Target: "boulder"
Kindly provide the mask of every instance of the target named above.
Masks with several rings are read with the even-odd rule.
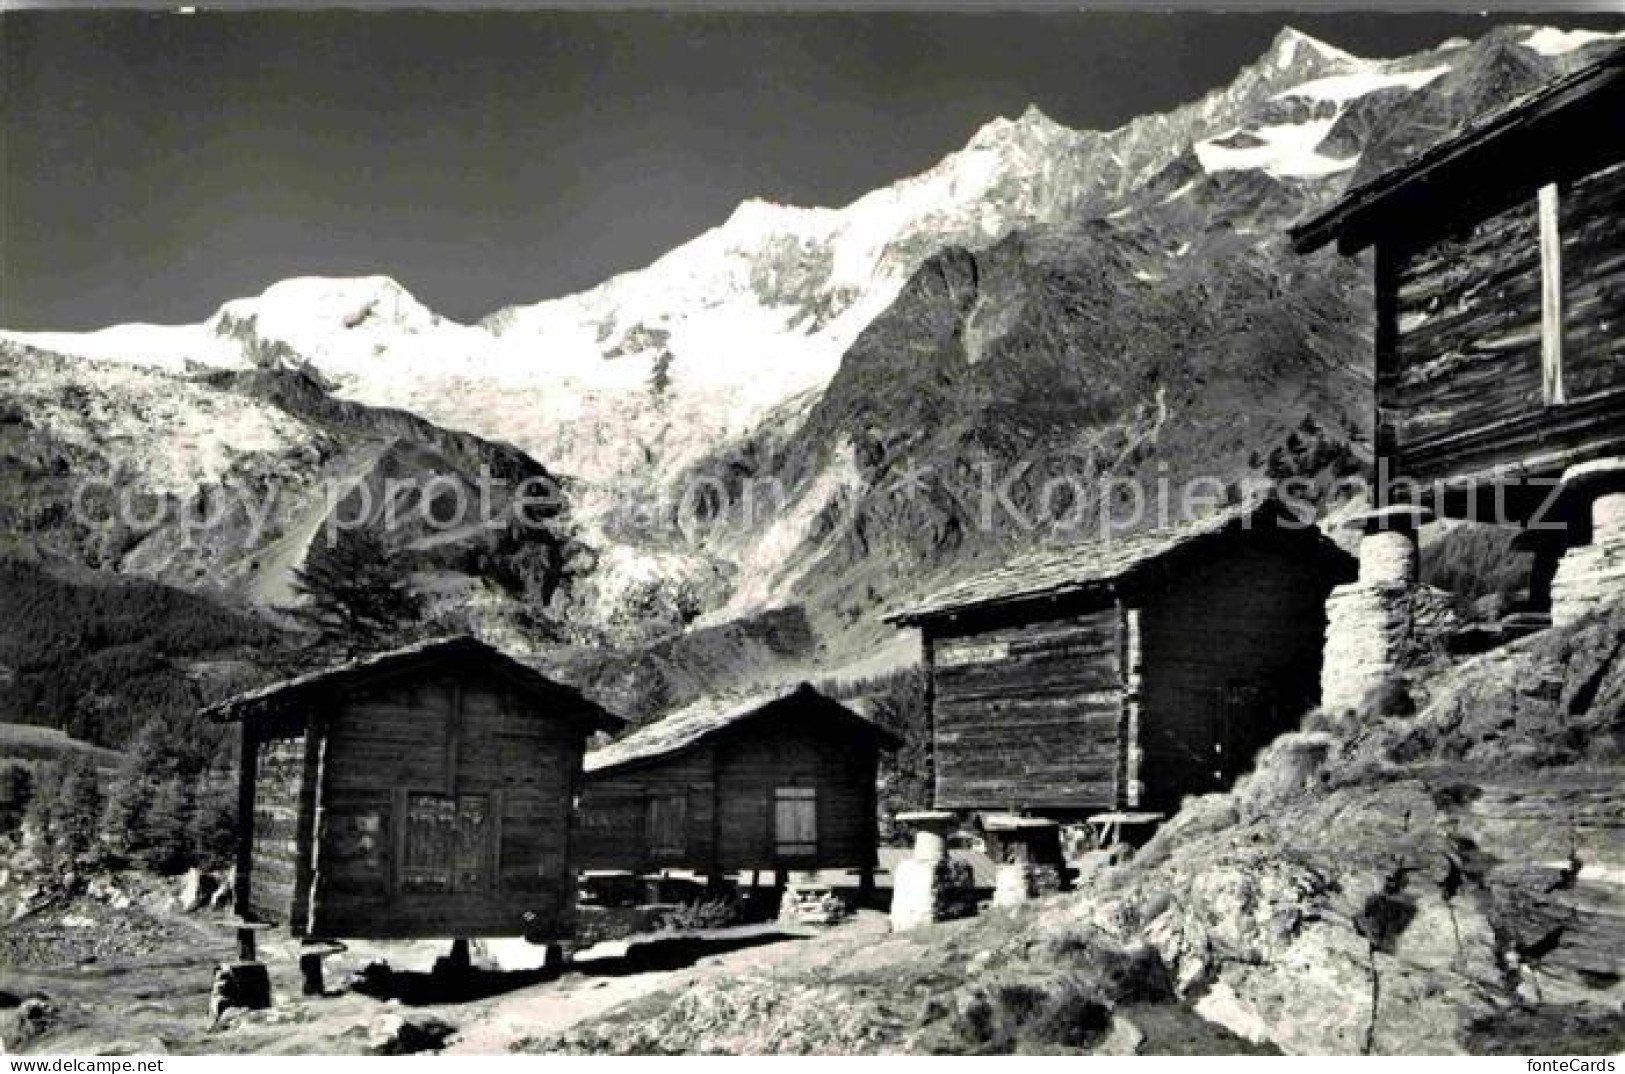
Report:
[[[50,1031],[59,1022],[59,1013],[49,998],[39,993],[34,993],[22,999],[21,1003],[14,1009],[4,1041],[7,1049],[14,1050]]]
[[[438,1050],[456,1030],[450,1024],[430,1016],[408,1017],[396,1012],[388,1012],[377,1017],[365,1027],[364,1050],[372,1055],[406,1055]]]
[[[272,995],[268,970],[264,963],[244,961],[221,965],[217,968],[209,1003],[210,1024],[218,1023],[227,1012],[234,1009],[261,1010],[271,1007]]]
[[[176,896],[176,902],[181,910],[188,913],[195,912],[205,907],[219,886],[218,878],[194,866],[183,875]]]

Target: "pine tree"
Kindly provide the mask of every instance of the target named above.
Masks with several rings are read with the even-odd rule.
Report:
[[[143,860],[150,848],[148,812],[159,777],[173,766],[162,727],[157,721],[149,721],[138,732],[127,750],[109,790],[101,824],[101,840],[105,851],[114,857],[129,862]]]
[[[293,587],[307,602],[293,610],[294,617],[315,631],[317,647],[336,651],[347,658],[399,643],[423,618],[421,598],[411,589],[404,561],[374,531],[364,529],[346,529],[332,542],[313,547],[305,566],[294,572]]]
[[[234,855],[237,835],[236,800],[236,780],[229,764],[216,764],[201,776],[196,791],[189,842],[189,854],[192,861],[205,866],[219,866],[230,862]]]
[[[194,863],[193,846],[194,821],[196,805],[191,785],[178,774],[172,773],[157,783],[145,819],[143,864],[160,873],[176,873]]]
[[[0,769],[0,835],[11,833],[19,828],[31,802],[34,790],[33,776],[29,768],[20,764],[9,764]]]
[[[89,760],[81,757],[69,762],[64,771],[55,800],[50,811],[50,839],[62,865],[70,867],[89,855],[94,848],[103,805],[99,774]]]

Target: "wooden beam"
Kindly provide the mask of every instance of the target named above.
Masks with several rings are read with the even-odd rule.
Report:
[[[934,808],[938,785],[936,758],[936,739],[937,723],[935,707],[936,697],[936,668],[933,639],[929,626],[921,625],[922,664],[924,679],[925,744],[924,773],[926,788],[931,797],[931,802],[919,805]]]
[[[1141,650],[1140,611],[1136,608],[1124,608],[1122,626],[1125,635],[1123,649],[1125,656],[1123,698],[1125,713],[1125,727],[1121,746],[1125,759],[1125,781],[1120,798],[1125,806],[1132,808],[1140,806],[1143,793],[1141,727],[1142,657]]]
[[[1400,259],[1392,243],[1378,244],[1374,256],[1373,276],[1376,307],[1374,381],[1376,407],[1372,418],[1378,482],[1376,501],[1379,505],[1387,503],[1386,479],[1394,475],[1388,472],[1396,454],[1396,430],[1393,414],[1393,398],[1399,371],[1398,350],[1398,278]],[[1389,467],[1381,465],[1386,459]]]
[[[409,803],[407,790],[401,786],[391,789],[391,833],[390,895],[392,900],[399,898],[404,885],[404,867],[406,859]]]
[[[237,916],[245,919],[251,916],[253,855],[253,847],[256,834],[255,812],[255,787],[257,779],[257,738],[252,721],[245,720],[240,725],[239,780],[237,810],[237,823],[233,904]]]
[[[312,819],[308,858],[309,871],[304,934],[319,935],[318,915],[320,907],[321,869],[321,852],[326,833],[326,761],[329,719],[325,709],[311,715],[307,733],[307,759],[314,752],[311,801]]]
[[[457,791],[457,771],[459,763],[459,752],[464,713],[464,699],[461,679],[454,677],[451,681],[451,693],[446,725],[444,795],[455,798]]]
[[[1537,202],[1539,226],[1542,305],[1542,382],[1544,402],[1549,406],[1566,403],[1562,365],[1563,319],[1561,258],[1561,235],[1559,227],[1559,193],[1556,183],[1548,183],[1538,189]]]

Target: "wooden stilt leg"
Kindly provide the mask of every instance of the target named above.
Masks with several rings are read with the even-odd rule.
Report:
[[[453,942],[449,958],[449,966],[455,973],[466,973],[471,967],[470,941],[465,937],[457,937]]]
[[[323,970],[323,955],[319,953],[300,953],[299,962],[302,984],[301,993],[306,996],[321,996],[326,994]]]

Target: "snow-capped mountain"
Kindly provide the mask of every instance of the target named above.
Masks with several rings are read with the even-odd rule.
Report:
[[[927,256],[946,245],[983,248],[1018,227],[1057,222],[1109,209],[1194,143],[1211,168],[1328,169],[1312,152],[1331,120],[1262,127],[1263,148],[1229,149],[1222,138],[1264,101],[1294,92],[1351,95],[1365,85],[1414,84],[1423,76],[1390,73],[1391,65],[1361,60],[1287,29],[1264,57],[1229,86],[1170,114],[1139,119],[1113,132],[1073,132],[1032,107],[1015,119],[996,118],[936,166],[837,209],[792,207],[747,200],[723,223],[646,267],[581,294],[499,311],[475,326],[441,319],[389,278],[295,279],[273,285],[260,296],[227,302],[205,325],[182,327],[131,325],[75,336],[48,334],[13,337],[48,349],[175,368],[276,363],[308,365],[350,399],[413,410],[441,424],[507,440],[589,482],[642,481],[674,474],[718,441],[746,432],[773,407],[828,382],[846,349]]]
[[[387,277],[287,279],[192,326],[123,325],[91,333],[3,333],[17,362],[43,351],[135,366],[194,383],[203,371],[291,370],[344,400],[406,410],[440,426],[510,443],[575,481],[574,508],[598,567],[581,585],[596,622],[713,620],[798,601],[825,610],[824,631],[861,621],[922,570],[947,570],[1024,537],[1000,531],[976,548],[961,502],[977,456],[1010,460],[1082,443],[1121,472],[1162,460],[1183,471],[1196,462],[1236,479],[1273,466],[1341,466],[1362,451],[1369,300],[1357,266],[1291,256],[1281,239],[1285,227],[1365,179],[1531,88],[1619,46],[1618,36],[1511,26],[1398,59],[1363,59],[1289,29],[1229,84],[1188,105],[1104,132],[1071,130],[1036,109],[991,121],[936,166],[836,208],[745,202],[726,220],[647,266],[582,293],[502,310],[473,325],[443,319]],[[692,476],[715,478],[731,493],[745,476],[772,477],[788,492],[782,510],[749,526],[694,535],[664,527],[670,513],[627,521],[626,496],[669,496]]]

